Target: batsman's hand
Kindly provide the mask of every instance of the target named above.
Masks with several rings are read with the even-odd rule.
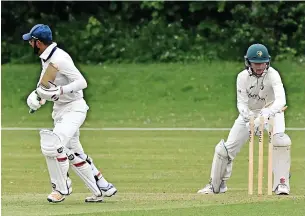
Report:
[[[35,111],[39,109],[40,107],[46,103],[46,100],[40,98],[35,89],[34,92],[33,90],[29,96],[28,96],[27,100],[27,104],[31,110]]]
[[[60,98],[58,97],[63,94],[63,91],[61,86],[57,86],[53,83],[49,81],[51,88],[46,88],[40,85],[36,90],[39,96],[44,99],[50,101],[56,101]]]

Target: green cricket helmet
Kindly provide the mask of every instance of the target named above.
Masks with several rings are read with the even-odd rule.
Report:
[[[265,45],[259,44],[254,44],[250,46],[247,51],[246,56],[244,56],[245,61],[245,65],[248,70],[249,68],[251,73],[252,71],[252,74],[256,75],[252,68],[251,67],[251,63],[267,63],[266,71],[267,71],[270,65],[270,61],[271,57],[269,54],[268,50]]]

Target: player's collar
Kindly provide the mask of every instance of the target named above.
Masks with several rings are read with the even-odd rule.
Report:
[[[54,42],[50,45],[49,45],[39,57],[45,62],[50,58],[56,49],[57,45],[58,44]]]

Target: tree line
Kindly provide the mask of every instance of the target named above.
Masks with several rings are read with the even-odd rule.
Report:
[[[66,48],[71,55],[79,62],[85,64],[97,64],[107,62],[167,62],[225,60],[242,60],[248,46],[253,43],[264,43],[268,48],[273,59],[280,60],[286,58],[296,58],[304,56],[305,51],[305,3],[292,1],[265,2],[259,1],[233,2],[221,1],[210,2],[198,1],[194,2],[154,1],[121,2],[115,1],[102,2],[56,1],[43,2],[31,1],[27,2],[3,1],[2,6],[2,39],[1,43],[2,51],[2,63],[29,63],[38,61],[21,39],[23,33],[28,32],[32,26],[38,23],[44,23],[49,25],[53,31],[54,40]]]

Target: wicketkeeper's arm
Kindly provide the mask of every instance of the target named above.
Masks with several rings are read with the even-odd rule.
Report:
[[[242,117],[243,115],[243,117],[246,122],[249,121],[250,115],[250,111],[248,107],[248,97],[246,91],[246,86],[245,86],[242,78],[242,74],[239,74],[237,77],[236,87],[237,93],[237,107],[239,112]]]
[[[286,103],[286,97],[285,92],[281,78],[277,71],[276,73],[272,73],[271,82],[272,82],[272,86],[274,93],[275,99],[273,103],[269,108],[272,113],[276,113],[281,111],[285,105]]]

